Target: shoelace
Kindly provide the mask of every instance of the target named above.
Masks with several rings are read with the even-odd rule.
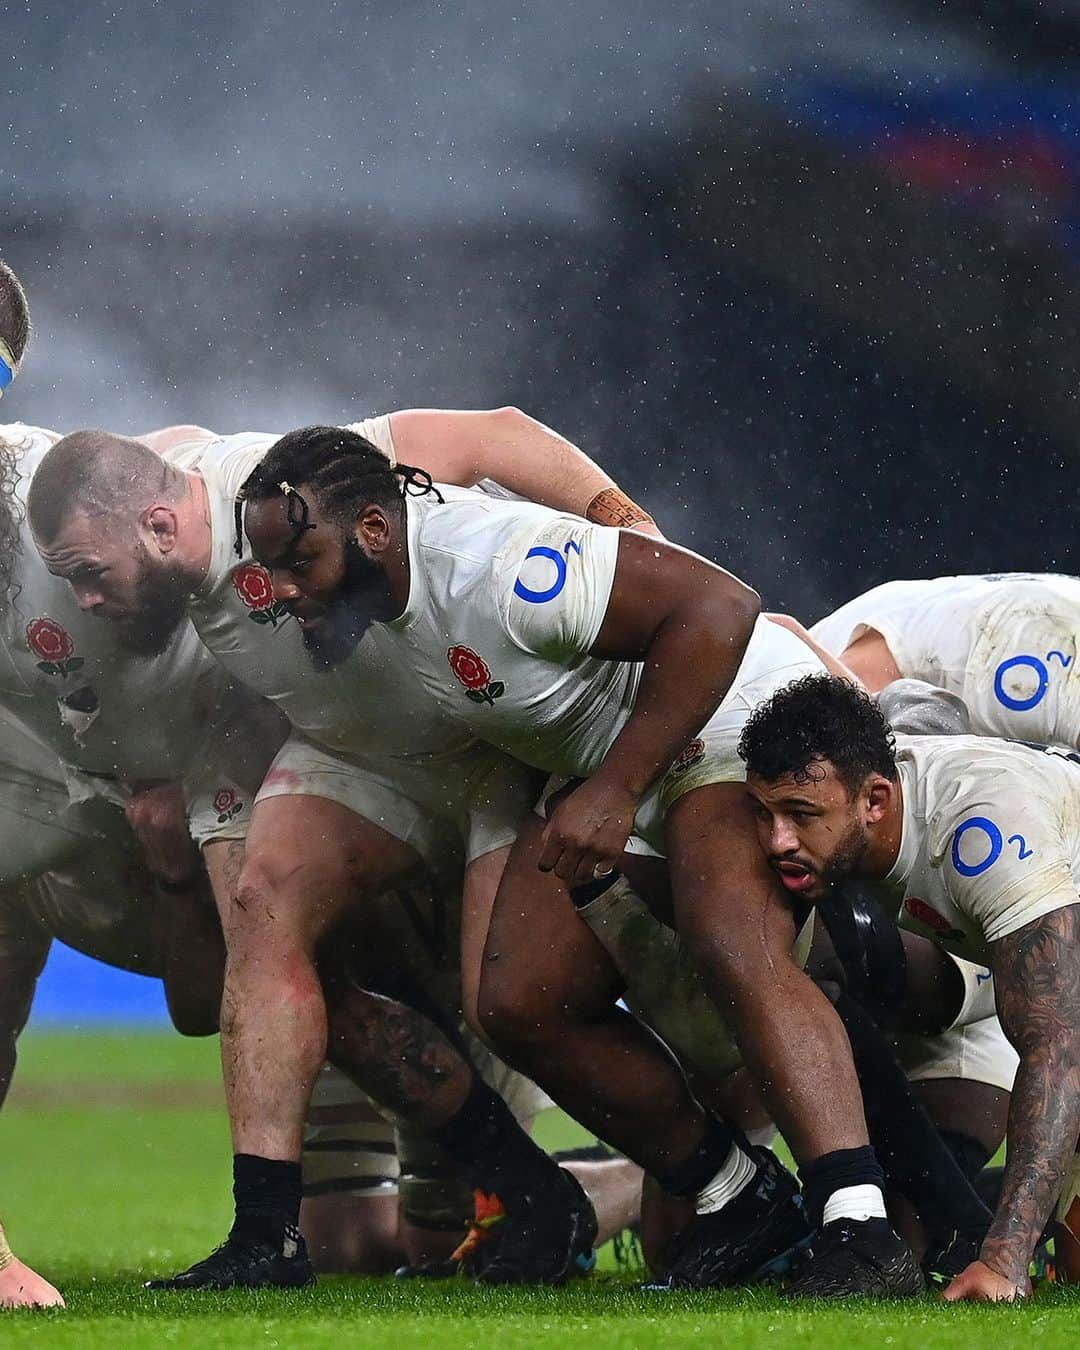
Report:
[[[493,1229],[506,1218],[506,1212],[499,1197],[495,1193],[487,1194],[478,1188],[474,1190],[474,1214],[468,1230],[464,1238],[452,1254],[451,1259],[458,1262],[463,1262],[474,1254],[491,1239]]]

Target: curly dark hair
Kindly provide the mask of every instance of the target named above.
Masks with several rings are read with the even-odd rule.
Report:
[[[854,793],[871,772],[895,781],[897,777],[894,734],[873,699],[848,680],[824,673],[802,677],[777,691],[753,711],[744,728],[737,747],[739,755],[746,761],[748,772],[771,782],[790,775],[797,781],[810,777],[811,765],[828,760],[850,793]]]

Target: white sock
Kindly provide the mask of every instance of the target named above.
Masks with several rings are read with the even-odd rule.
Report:
[[[702,1215],[717,1212],[738,1195],[750,1182],[758,1170],[758,1164],[737,1145],[733,1144],[721,1168],[699,1193],[695,1202],[697,1215]]]
[[[881,1188],[872,1184],[863,1184],[841,1188],[834,1192],[826,1202],[823,1215],[823,1226],[842,1218],[847,1218],[857,1221],[863,1221],[873,1218],[886,1218],[887,1214]]]

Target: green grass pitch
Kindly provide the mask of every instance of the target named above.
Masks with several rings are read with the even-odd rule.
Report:
[[[610,1272],[566,1290],[485,1290],[461,1283],[400,1285],[388,1279],[324,1279],[313,1292],[153,1296],[140,1288],[144,1278],[188,1264],[221,1239],[229,1223],[229,1142],[220,1103],[216,1042],[190,1042],[165,1034],[30,1034],[24,1039],[13,1097],[0,1117],[1,1211],[17,1252],[61,1287],[69,1303],[65,1313],[0,1313],[0,1348],[40,1345],[66,1350],[136,1347],[384,1347],[446,1347],[450,1350],[495,1346],[684,1347],[874,1347],[921,1350],[951,1347],[1080,1347],[1080,1294],[1050,1288],[1028,1305],[1012,1308],[943,1307],[931,1296],[913,1303],[851,1306],[789,1305],[767,1290],[672,1295],[644,1292],[631,1280]],[[573,1127],[554,1112],[540,1124],[548,1146],[574,1142]]]

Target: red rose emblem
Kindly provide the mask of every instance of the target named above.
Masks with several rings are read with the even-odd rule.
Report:
[[[39,658],[38,668],[48,675],[58,675],[64,678],[84,665],[84,659],[74,655],[74,643],[64,628],[50,618],[38,617],[31,621],[26,630],[26,641],[31,652]]]
[[[274,600],[271,574],[258,563],[249,562],[237,567],[233,574],[233,584],[239,596],[249,611],[248,618],[258,624],[276,627],[279,621],[288,617],[289,611],[285,605]]]
[[[74,651],[74,646],[69,634],[58,624],[49,618],[41,617],[33,620],[26,629],[27,643],[33,653],[41,660],[56,663],[62,662],[71,657]]]
[[[472,702],[491,704],[504,693],[505,685],[500,681],[492,681],[490,670],[483,658],[466,646],[456,645],[448,649],[447,658],[455,677],[464,688],[467,696]]]
[[[705,742],[700,738],[696,738],[687,745],[674,762],[669,772],[674,775],[680,774],[703,758],[705,753]]]
[[[458,645],[450,648],[446,655],[455,676],[466,689],[481,690],[489,685],[492,673],[482,658],[468,647]]]
[[[239,800],[237,792],[230,786],[226,785],[219,788],[216,792],[213,799],[213,808],[217,816],[217,823],[222,824],[227,823],[243,809],[243,802]]]
[[[246,563],[235,570],[233,574],[233,584],[241,599],[248,608],[254,611],[270,610],[274,603],[272,581],[269,572],[257,563]]]
[[[905,908],[912,917],[943,938],[952,939],[959,939],[965,936],[962,930],[954,928],[945,917],[920,898],[911,896],[905,900]]]

